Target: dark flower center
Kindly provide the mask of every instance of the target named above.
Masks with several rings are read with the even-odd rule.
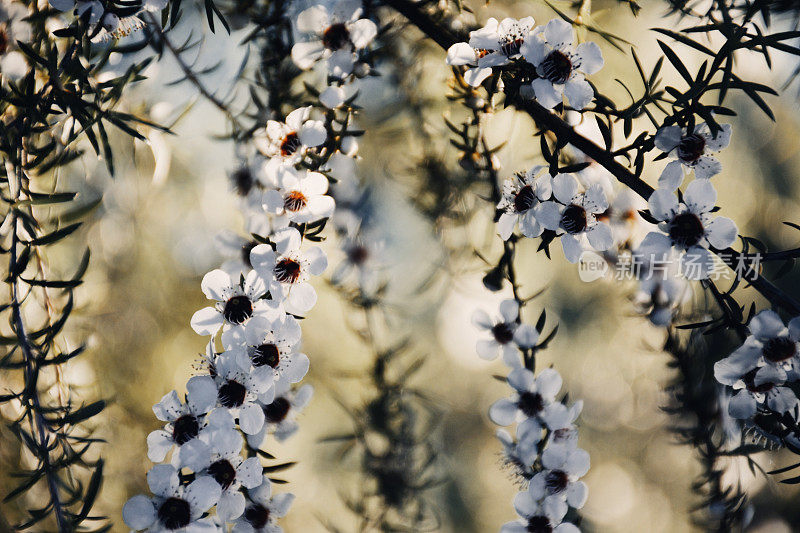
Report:
[[[280,353],[276,345],[271,343],[262,344],[255,348],[252,358],[253,365],[257,367],[267,365],[273,368],[277,368],[280,358]]]
[[[559,470],[553,470],[546,474],[545,481],[547,490],[552,494],[563,492],[567,487],[569,482],[568,474],[563,471]]]
[[[252,173],[248,167],[241,167],[231,174],[231,181],[232,181],[236,192],[241,196],[246,196],[251,190],[255,183],[255,179]]]
[[[231,486],[236,478],[236,470],[227,459],[221,459],[211,464],[208,468],[208,474],[212,476],[222,488],[224,490]]]
[[[265,527],[270,517],[270,513],[269,509],[259,504],[252,504],[245,509],[244,516],[245,520],[255,529],[258,530]]]
[[[280,151],[281,155],[285,157],[293,154],[301,147],[301,143],[298,134],[295,132],[291,132],[286,135],[281,143],[280,147]]]
[[[330,26],[323,32],[322,41],[324,47],[330,50],[338,50],[343,48],[350,43],[350,35],[349,31],[344,23],[337,23]]]
[[[267,420],[272,423],[279,423],[285,419],[291,407],[291,405],[287,399],[282,397],[278,397],[270,404],[264,407],[264,413]]]
[[[223,313],[224,318],[230,323],[241,324],[251,316],[253,311],[252,303],[248,297],[241,295],[230,298],[226,303]]]
[[[678,157],[683,161],[690,163],[696,161],[703,154],[706,142],[703,136],[693,133],[683,137],[678,145],[677,150]]]
[[[513,338],[514,331],[511,324],[503,322],[495,325],[490,329],[496,341],[501,344],[505,344],[510,343]]]
[[[521,393],[517,404],[518,408],[528,417],[533,417],[539,414],[544,409],[544,401],[540,394],[526,391],[526,392]]]
[[[522,44],[524,43],[524,39],[520,37],[516,38],[508,38],[501,46],[501,51],[508,57],[514,56],[519,53]]]
[[[764,393],[769,391],[773,389],[776,385],[775,383],[767,382],[757,385],[755,383],[755,378],[758,368],[752,370],[745,374],[742,378],[748,391],[755,393]]]
[[[526,185],[517,192],[514,198],[514,208],[516,212],[521,213],[525,212],[532,208],[536,200],[536,197],[532,186]]]
[[[571,204],[564,211],[561,218],[561,225],[569,234],[576,234],[586,229],[587,225],[587,215],[585,209],[579,205]]]
[[[241,406],[244,402],[246,396],[247,390],[245,386],[234,380],[228,380],[218,389],[218,399],[223,406],[229,408],[233,408]]]
[[[172,438],[178,445],[182,445],[199,435],[199,424],[195,416],[191,415],[183,415],[173,422],[173,431]]]
[[[705,232],[701,221],[695,214],[689,213],[683,213],[674,217],[669,226],[669,235],[673,243],[683,247],[689,247],[697,244],[703,236]]]
[[[780,337],[778,338],[771,339],[764,344],[762,352],[765,359],[774,363],[785,361],[793,357],[796,353],[796,343],[787,337]]]
[[[166,529],[171,530],[179,529],[187,526],[191,521],[191,512],[189,503],[182,499],[175,497],[170,497],[161,504],[158,510],[158,517],[159,521]]]
[[[288,211],[295,212],[300,210],[307,206],[307,199],[303,193],[299,191],[291,191],[285,195],[284,200],[284,209]]]
[[[366,247],[362,245],[356,245],[348,248],[347,254],[349,261],[355,265],[359,265],[364,263],[368,259],[369,253]]]
[[[299,278],[301,271],[301,266],[296,260],[285,258],[279,261],[273,269],[276,280],[282,283],[295,283]]]
[[[572,71],[572,63],[569,57],[558,50],[554,50],[543,61],[540,66],[541,76],[555,84],[564,84],[569,77]]]
[[[551,533],[553,529],[550,523],[550,519],[545,516],[534,516],[529,518],[526,530],[530,533]]]

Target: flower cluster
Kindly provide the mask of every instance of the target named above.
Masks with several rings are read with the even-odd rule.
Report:
[[[719,382],[733,388],[736,392],[728,403],[729,414],[736,419],[751,420],[758,412],[788,413],[796,419],[800,405],[794,391],[786,385],[800,381],[800,317],[794,318],[786,325],[776,312],[769,310],[764,310],[755,315],[749,323],[749,335],[741,346],[728,357],[714,364],[714,375]]]
[[[471,32],[469,42],[456,43],[449,48],[447,54],[447,64],[454,66],[468,66],[463,78],[469,85],[476,87],[493,74],[495,68],[504,67],[512,63],[520,63],[533,79],[529,84],[529,92],[542,106],[551,109],[562,103],[565,97],[573,109],[584,109],[594,97],[594,90],[585,77],[599,71],[604,63],[600,48],[593,42],[582,43],[576,46],[573,27],[562,19],[553,19],[544,26],[534,27],[534,18],[527,17],[519,20],[507,18],[499,22],[491,17],[484,27]]]
[[[204,276],[200,287],[212,304],[194,313],[190,324],[196,333],[210,337],[202,366],[203,374],[190,378],[184,402],[174,390],[153,407],[156,416],[167,424],[148,436],[148,457],[155,462],[170,461],[152,468],[147,479],[154,497],[136,496],[127,503],[123,512],[126,523],[135,530],[192,530],[205,526],[217,530],[233,523],[234,531],[281,531],[274,521],[286,513],[293,497],[290,493],[271,496],[271,482],[265,475],[256,453],[269,435],[282,442],[299,428],[295,418],[312,397],[311,385],[298,385],[309,370],[310,360],[301,350],[301,329],[298,320],[310,311],[318,299],[311,279],[325,272],[328,262],[323,250],[307,242],[321,240],[318,236],[334,213],[335,201],[329,193],[329,180],[356,155],[357,144],[348,131],[354,111],[344,97],[346,78],[341,76],[335,84],[319,94],[320,103],[293,110],[282,119],[273,119],[254,131],[251,144],[239,146],[247,161],[231,176],[250,239],[226,232],[217,240],[230,259]],[[316,60],[338,61],[337,72],[342,72],[345,52],[355,58],[355,50],[362,50],[375,35],[373,22],[357,19],[361,9],[351,9],[353,2],[340,2],[331,13],[317,5],[298,15],[297,28],[305,32],[319,24],[330,24],[320,31],[326,50],[336,44],[337,54],[320,53],[309,60],[308,46],[296,45],[295,61],[303,49],[303,68],[311,68]],[[354,249],[348,254],[355,265],[365,254]]]

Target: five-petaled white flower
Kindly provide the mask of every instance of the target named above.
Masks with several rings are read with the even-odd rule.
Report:
[[[298,67],[305,70],[312,68],[319,59],[327,59],[329,73],[336,78],[343,78],[351,74],[358,57],[357,53],[367,47],[377,35],[377,26],[370,19],[360,18],[363,12],[361,0],[340,0],[331,8],[321,5],[315,5],[301,12],[297,20],[297,30],[308,36],[309,40],[296,42],[291,51],[292,59]]]
[[[313,394],[313,388],[310,384],[304,385],[293,391],[286,381],[276,383],[275,398],[270,402],[261,402],[265,417],[265,423],[261,432],[248,436],[248,443],[253,447],[259,446],[267,434],[272,434],[280,443],[293,435],[299,428],[296,418],[303,409],[309,402]]]
[[[588,494],[588,489],[585,483],[578,480],[588,472],[590,464],[589,454],[584,450],[564,445],[550,444],[542,453],[541,459],[544,470],[536,474],[530,482],[528,490],[533,500],[539,500],[550,497],[562,498],[570,506],[579,510],[585,504]]]
[[[311,275],[320,275],[327,266],[327,259],[323,251],[318,247],[314,246],[301,251],[300,247],[302,239],[297,228],[289,227],[274,233],[273,240],[276,247],[275,251],[270,245],[263,244],[256,246],[251,252],[251,263],[267,283],[272,297],[284,299],[283,304],[288,313],[303,315],[313,307],[317,299],[316,291],[308,281]]]
[[[552,178],[547,172],[537,177],[546,166],[535,166],[523,174],[518,174],[504,182],[501,201],[497,204],[497,209],[503,211],[497,223],[497,232],[503,240],[508,240],[518,224],[523,235],[530,238],[534,238],[541,235],[543,228],[536,218],[534,209],[540,201],[549,200],[552,193]]]
[[[219,485],[222,492],[216,507],[217,516],[225,522],[229,522],[241,516],[245,509],[246,502],[243,494],[239,489],[243,486],[248,489],[256,488],[261,484],[263,476],[263,470],[258,457],[250,457],[244,460],[241,454],[243,443],[242,435],[238,432],[232,430],[216,433],[212,440],[212,452],[208,461],[208,466],[200,473],[214,479]]]
[[[317,221],[331,216],[334,210],[335,205],[333,197],[324,194],[328,191],[328,180],[322,173],[298,170],[291,166],[283,166],[277,172],[277,180],[278,190],[267,190],[263,197],[263,207],[266,212],[286,216],[288,220],[298,223],[308,223]]]
[[[205,512],[219,501],[222,489],[211,476],[199,476],[186,486],[180,485],[178,472],[172,465],[160,464],[153,467],[147,474],[148,485],[154,497],[150,498],[143,495],[135,496],[126,502],[122,512],[124,521],[127,526],[136,531],[194,533],[206,531],[213,532],[219,530],[210,518],[201,518]]]
[[[506,523],[501,528],[500,533],[523,533],[544,531],[556,533],[580,533],[579,529],[571,523],[561,522],[569,509],[566,502],[557,498],[546,498],[541,501],[533,499],[528,491],[524,491],[517,494],[514,500],[514,508],[522,520]]]
[[[214,378],[217,386],[217,399],[220,405],[227,409],[238,412],[239,427],[246,434],[255,434],[262,429],[264,422],[264,414],[256,400],[271,401],[274,396],[274,374],[271,367],[254,367],[246,371],[241,369],[233,356],[228,353],[224,353],[217,358],[216,368],[217,374]]]
[[[651,195],[648,201],[649,211],[654,218],[661,222],[658,227],[664,232],[650,232],[641,243],[636,253],[645,257],[659,258],[667,256],[673,248],[678,251],[685,251],[680,260],[681,271],[686,278],[695,280],[707,279],[713,268],[713,257],[707,248],[725,249],[735,241],[738,231],[734,222],[727,217],[711,217],[711,212],[716,202],[716,192],[708,180],[695,180],[688,185],[681,204],[673,192],[663,189],[657,189]]]
[[[593,74],[600,70],[604,63],[600,49],[595,42],[580,43],[576,48],[573,44],[574,36],[572,25],[561,19],[552,19],[545,27],[537,27],[529,38],[522,45],[520,51],[526,60],[535,66],[539,77],[533,80],[531,86],[538,102],[543,106],[550,109],[560,104],[565,95],[571,107],[578,110],[585,108],[591,101],[595,93],[584,76]]]
[[[240,368],[247,370],[251,367],[270,367],[273,371],[275,381],[284,380],[289,383],[297,383],[305,376],[309,368],[309,360],[306,355],[297,351],[301,335],[301,328],[296,319],[290,315],[284,315],[280,320],[270,321],[262,317],[256,317],[247,324],[244,331],[244,341],[231,348],[230,353],[235,359]]]
[[[608,203],[605,194],[599,185],[591,185],[584,194],[578,192],[579,183],[575,177],[567,174],[559,174],[553,178],[553,195],[555,200],[543,202],[536,207],[536,217],[545,229],[555,231],[560,238],[565,257],[570,263],[577,263],[583,251],[590,247],[598,251],[605,251],[613,245],[613,237],[611,227],[605,222],[600,221],[597,217],[608,209]]]
[[[516,421],[523,421],[527,419],[542,420],[548,427],[561,425],[561,421],[564,417],[565,405],[553,402],[562,384],[562,378],[556,370],[548,368],[540,372],[538,376],[534,376],[533,372],[525,368],[517,367],[510,372],[507,379],[510,386],[515,389],[515,393],[511,398],[501,399],[497,401],[490,407],[489,416],[494,423],[501,426],[507,426]]]
[[[264,155],[270,158],[264,166],[265,178],[274,180],[279,167],[286,164],[293,165],[302,160],[308,150],[322,145],[327,140],[327,132],[323,121],[310,119],[311,106],[295,109],[287,115],[285,121],[268,120],[264,128],[256,131],[254,135],[254,142],[257,149]]]
[[[723,360],[715,364],[715,377],[720,383],[730,386],[739,391],[730,400],[728,404],[728,411],[731,417],[739,419],[751,419],[756,413],[759,406],[765,406],[778,413],[782,413],[794,410],[798,405],[798,399],[790,388],[782,386],[784,382],[774,367],[766,366],[761,369],[754,368],[745,372],[741,370],[741,366],[734,361],[727,361]]]
[[[539,334],[533,326],[519,323],[519,304],[512,299],[502,301],[499,307],[499,317],[493,318],[483,310],[479,309],[474,312],[472,319],[474,325],[490,334],[490,338],[479,340],[476,345],[476,349],[479,356],[484,359],[491,360],[495,359],[502,354],[503,360],[508,366],[515,367],[520,366],[519,348],[530,348],[535,345],[538,340]]]
[[[286,515],[294,499],[294,495],[290,493],[277,494],[271,497],[271,483],[268,478],[264,477],[261,485],[248,491],[249,502],[244,512],[234,523],[233,531],[237,533],[282,533],[283,529],[276,523],[277,519]]]
[[[499,22],[494,18],[489,18],[485,26],[470,33],[469,43],[457,43],[448,48],[446,64],[454,66],[471,66],[464,74],[465,82],[474,87],[479,86],[486,78],[492,74],[492,68],[508,64],[512,58],[519,57],[520,49],[530,34],[534,24],[534,17],[527,17],[519,20],[506,18]]]
[[[697,179],[708,179],[721,172],[722,166],[718,160],[709,154],[717,152],[729,145],[731,134],[731,124],[722,124],[721,129],[714,134],[706,123],[701,123],[690,130],[676,125],[661,127],[654,138],[655,146],[676,159],[666,165],[659,179],[659,188],[675,191],[681,184],[685,174],[693,168]]]

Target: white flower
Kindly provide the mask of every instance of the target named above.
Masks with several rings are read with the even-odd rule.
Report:
[[[503,447],[504,462],[510,466],[518,477],[525,481],[529,480],[533,477],[534,473],[532,466],[538,455],[537,442],[533,443],[520,439],[515,441],[507,431],[503,429],[498,429],[495,434],[497,438],[501,443]]]
[[[364,294],[373,295],[379,288],[381,278],[379,274],[384,264],[382,253],[384,249],[384,243],[361,231],[356,230],[355,235],[348,235],[344,237],[340,246],[346,257],[339,263],[331,275],[331,282],[336,285],[341,285],[351,276],[356,278],[357,285]]]
[[[293,314],[303,315],[313,307],[317,298],[315,288],[309,283],[310,275],[320,275],[327,266],[327,259],[324,253],[319,247],[313,246],[304,251],[300,250],[302,239],[297,229],[289,227],[275,233],[272,238],[277,250],[265,244],[254,247],[249,258],[254,267],[268,284],[268,288],[273,298],[283,298],[286,311]]]
[[[313,394],[313,387],[309,385],[303,385],[295,391],[291,390],[288,383],[279,381],[276,385],[275,399],[270,402],[262,402],[265,419],[265,423],[261,432],[248,436],[248,443],[253,447],[259,447],[267,434],[273,434],[276,439],[281,442],[289,438],[298,430],[299,426],[295,419],[302,410],[310,401]]]
[[[217,514],[223,521],[228,522],[238,518],[244,512],[246,503],[245,498],[239,488],[243,486],[249,490],[258,487],[262,481],[262,466],[258,457],[242,458],[241,453],[243,442],[240,432],[235,431],[217,432],[212,442],[214,451],[210,457],[208,467],[200,474],[210,476],[218,483],[222,492],[216,507]]]
[[[514,500],[514,506],[517,513],[521,516],[523,520],[507,523],[502,526],[500,533],[523,533],[545,531],[551,531],[555,533],[579,533],[579,529],[571,523],[561,523],[568,509],[567,503],[558,498],[546,498],[542,501],[533,500],[527,490],[517,494]]]
[[[147,474],[148,485],[155,497],[149,498],[143,495],[135,496],[125,503],[122,513],[125,524],[135,531],[197,533],[205,531],[213,532],[218,530],[211,520],[201,518],[206,511],[219,501],[221,490],[216,481],[209,476],[199,476],[187,486],[180,486],[178,472],[172,465],[155,465]]]
[[[529,36],[534,24],[534,17],[527,17],[519,20],[507,18],[499,22],[494,18],[489,18],[485,26],[470,33],[469,43],[457,43],[448,48],[446,64],[454,66],[467,65],[471,67],[464,74],[465,81],[473,87],[479,86],[486,78],[492,74],[492,68],[508,64],[512,58],[519,57],[520,48]]]
[[[264,170],[268,178],[274,175],[280,165],[294,164],[302,160],[308,150],[322,145],[327,140],[327,133],[324,122],[310,119],[311,105],[294,110],[287,115],[285,123],[269,119],[264,129],[257,130],[254,135],[254,144],[260,152],[271,159],[267,162]]]
[[[583,251],[590,247],[598,251],[605,251],[613,245],[613,236],[609,224],[598,220],[596,216],[605,212],[609,206],[605,194],[599,185],[594,185],[588,188],[585,193],[578,193],[579,182],[572,176],[567,174],[559,174],[553,178],[553,195],[556,201],[545,201],[536,207],[536,217],[545,229],[554,231],[561,236],[561,243],[566,259],[572,263],[577,263]]]
[[[554,403],[555,396],[561,388],[562,380],[558,372],[551,368],[545,369],[536,376],[530,370],[523,368],[516,368],[508,375],[508,383],[517,392],[510,398],[498,400],[490,407],[489,416],[494,423],[501,426],[507,426],[516,421],[522,421],[529,419],[542,420],[549,428],[551,423],[555,426],[560,426],[564,415],[566,407],[559,403]]]
[[[694,168],[696,179],[708,179],[721,172],[722,168],[721,163],[715,158],[709,154],[717,152],[729,145],[731,134],[731,124],[721,124],[721,130],[712,135],[710,128],[706,123],[701,123],[690,131],[679,126],[665,126],[659,129],[654,139],[656,147],[675,158],[664,169],[659,179],[659,188],[667,189],[673,191],[680,186],[684,178],[684,174]]]
[[[585,483],[578,480],[589,471],[590,460],[589,454],[584,450],[567,446],[550,444],[542,453],[542,464],[544,470],[536,474],[531,481],[528,489],[531,499],[536,501],[553,496],[563,499],[573,508],[580,509],[585,504],[588,494],[588,489]]]
[[[788,380],[795,381],[800,377],[800,316],[791,320],[787,328],[779,316],[773,310],[763,310],[753,317],[749,325],[750,334],[741,346],[728,357],[715,363],[715,374],[728,385],[732,379],[756,370],[753,380],[755,386],[761,386],[764,382],[781,383]]]
[[[473,313],[472,321],[475,326],[489,333],[491,337],[487,339],[482,339],[477,342],[476,349],[480,357],[487,360],[495,360],[501,353],[505,363],[512,367],[520,366],[519,359],[519,348],[529,348],[535,345],[538,340],[539,334],[533,326],[519,323],[519,304],[512,299],[502,301],[499,307],[499,317],[492,319],[485,311],[478,309]]]
[[[327,59],[329,73],[338,78],[343,78],[352,73],[354,65],[358,58],[356,53],[366,48],[377,35],[377,26],[371,20],[360,18],[363,11],[361,0],[339,0],[332,8],[322,5],[315,5],[301,12],[297,20],[297,31],[309,35],[309,40],[296,42],[291,51],[292,59],[298,67],[304,70],[312,68],[319,59]]]
[[[508,240],[518,223],[523,236],[533,238],[540,236],[543,230],[534,214],[534,209],[539,202],[550,198],[552,191],[552,177],[547,173],[537,177],[542,170],[548,168],[544,166],[535,166],[524,174],[517,174],[514,178],[506,180],[503,185],[502,198],[496,208],[503,211],[497,223],[497,232],[503,240]]]
[[[329,109],[335,109],[342,105],[347,99],[345,90],[342,86],[336,85],[326,87],[319,95],[319,99],[322,104]]]
[[[546,26],[536,28],[530,38],[526,39],[520,50],[525,59],[536,67],[539,78],[535,79],[531,85],[537,99],[542,106],[551,109],[562,102],[564,95],[572,108],[579,110],[585,108],[591,101],[595,93],[583,75],[593,75],[602,68],[604,61],[599,47],[593,42],[580,43],[576,48],[573,44],[574,36],[572,25],[561,19],[552,19]]]
[[[271,482],[265,476],[261,485],[253,490],[247,490],[250,502],[241,517],[234,522],[233,531],[237,533],[283,533],[282,528],[276,524],[277,519],[286,515],[294,499],[294,495],[290,493],[278,494],[271,497]]]
[[[634,297],[634,303],[639,313],[646,315],[653,325],[666,327],[671,324],[681,304],[691,297],[690,287],[685,278],[665,276],[650,275],[640,280],[638,289]],[[668,263],[668,268],[672,270],[674,263]]]
[[[783,386],[783,381],[779,379],[779,374],[773,366],[762,367],[767,371],[753,369],[747,372],[741,372],[736,364],[724,360],[715,364],[715,377],[721,383],[732,386],[735,390],[739,390],[729,401],[728,410],[731,417],[739,419],[751,419],[756,413],[759,405],[765,405],[777,413],[782,413],[794,410],[798,405],[798,400],[792,390]]]
[[[639,196],[628,188],[622,188],[613,198],[607,210],[603,213],[598,215],[597,219],[610,225],[615,246],[620,249],[632,249],[632,243],[640,241],[644,235],[645,228],[655,229],[653,225],[645,222],[639,214],[639,210],[646,208],[646,202]]]
[[[551,409],[548,426],[551,431],[549,443],[570,448],[577,448],[578,430],[574,424],[583,409],[583,400],[578,400],[568,408],[562,404],[555,404]],[[535,419],[531,418],[519,424],[517,428],[517,438],[519,442],[538,443],[541,439],[542,428]],[[562,405],[563,409],[557,406]]]
[[[217,301],[214,307],[207,307],[199,310],[192,316],[191,325],[194,331],[201,335],[215,335],[223,325],[228,328],[242,326],[254,315],[263,315],[269,317],[279,317],[280,310],[276,301],[261,299],[267,293],[267,287],[256,271],[250,271],[242,282],[220,269],[216,269],[206,274],[203,279],[201,285],[202,290],[208,299]]]
[[[153,411],[158,419],[167,423],[163,429],[151,432],[147,437],[148,451],[148,458],[154,462],[162,462],[174,445],[179,447],[179,457],[182,452],[182,447],[193,440],[197,440],[206,430],[205,415],[216,406],[217,392],[215,384],[210,376],[196,376],[189,379],[187,386],[186,403],[181,402],[175,389],[164,396],[161,401],[153,406]],[[179,459],[179,464],[184,465],[192,462],[189,454],[184,454],[183,460]],[[201,441],[193,445],[201,448],[208,448],[207,442]]]
[[[298,170],[290,166],[284,166],[277,170],[277,183],[280,190],[269,190],[264,193],[263,200],[263,207],[265,211],[279,215],[285,215],[288,220],[298,223],[309,223],[330,217],[334,210],[335,204],[333,198],[325,194],[328,189],[328,180],[322,173]]]
[[[638,248],[637,253],[645,256],[658,257],[668,254],[671,248],[685,252],[680,259],[681,272],[689,279],[707,279],[713,267],[713,257],[707,248],[711,246],[717,249],[725,249],[735,241],[738,229],[733,221],[725,217],[711,217],[711,212],[716,202],[716,192],[708,180],[696,180],[687,185],[683,203],[679,203],[674,193],[664,189],[658,189],[651,194],[648,203],[649,210],[652,216],[661,222],[658,226],[666,233],[652,232],[648,234]]]
[[[272,369],[275,381],[284,380],[290,383],[297,383],[305,376],[309,368],[309,358],[296,350],[301,336],[301,329],[296,319],[288,314],[281,319],[276,321],[270,321],[262,317],[256,317],[247,324],[244,331],[244,342],[231,348],[231,354],[235,359],[240,368],[247,370],[251,367],[268,367]]]
[[[262,429],[264,422],[264,413],[256,402],[260,397],[269,402],[274,396],[274,382],[272,369],[268,366],[253,368],[248,371],[243,370],[235,363],[235,358],[228,353],[224,353],[218,358],[216,366],[217,374],[215,378],[217,386],[217,398],[220,405],[224,408],[238,412],[239,426],[245,434],[255,434]]]

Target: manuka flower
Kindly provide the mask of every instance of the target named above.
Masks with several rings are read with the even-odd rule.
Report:
[[[264,427],[261,432],[248,436],[248,443],[253,447],[259,447],[265,436],[270,433],[279,441],[283,441],[289,438],[298,430],[299,426],[295,418],[309,402],[313,394],[313,387],[309,385],[303,385],[295,391],[291,390],[289,384],[284,381],[276,384],[275,398],[270,402],[262,402],[265,419]]]
[[[584,402],[578,401],[568,408],[562,403],[552,403],[547,409],[547,427],[550,431],[549,444],[564,446],[571,448],[577,448],[578,431],[574,423],[582,410]],[[538,417],[532,417],[520,422],[517,426],[516,437],[522,449],[536,448],[543,436],[544,426]]]
[[[559,418],[563,418],[563,411],[567,408],[559,403],[554,403],[555,397],[561,387],[562,379],[556,370],[549,368],[542,371],[536,377],[530,370],[523,368],[515,368],[508,376],[508,384],[516,391],[513,397],[499,400],[492,405],[489,411],[489,417],[496,425],[507,426],[517,421],[533,418],[542,421],[549,427],[552,422],[555,426]]]
[[[646,257],[665,257],[673,248],[678,252],[685,251],[680,260],[681,272],[689,279],[707,279],[713,267],[713,257],[707,248],[725,249],[736,241],[737,229],[733,221],[725,217],[712,217],[711,212],[716,202],[716,192],[708,180],[695,180],[686,187],[683,203],[679,203],[675,194],[668,190],[658,189],[651,194],[648,203],[650,214],[656,219],[662,222],[658,225],[664,233],[652,232],[648,234],[637,249],[637,253]]]
[[[520,366],[519,359],[520,359],[519,348],[530,348],[536,344],[539,335],[533,326],[519,323],[519,304],[512,299],[502,301],[499,307],[499,317],[493,319],[484,311],[479,309],[474,312],[472,319],[474,325],[490,334],[490,338],[477,341],[476,349],[480,357],[487,360],[496,359],[501,353],[505,363],[512,367]]]
[[[331,216],[334,210],[335,204],[332,197],[325,194],[328,189],[328,180],[322,173],[298,170],[290,166],[284,166],[277,171],[277,180],[278,190],[269,190],[264,193],[263,200],[263,207],[266,212],[284,216],[290,221],[297,223],[308,223],[317,221]]]
[[[518,224],[523,236],[534,238],[541,235],[543,228],[534,215],[534,209],[542,200],[549,200],[552,193],[552,178],[547,172],[537,177],[546,166],[536,166],[523,174],[517,174],[514,178],[506,180],[503,185],[502,197],[496,208],[502,212],[497,223],[497,232],[503,240],[508,240]]]
[[[495,434],[497,438],[503,446],[503,461],[505,465],[511,468],[514,475],[521,481],[526,482],[532,478],[534,474],[532,467],[539,453],[537,445],[538,441],[534,443],[520,439],[514,440],[506,429],[498,429]]]
[[[531,479],[528,491],[532,500],[536,501],[552,497],[559,498],[567,502],[569,506],[579,509],[585,504],[588,493],[587,485],[578,479],[588,472],[590,463],[589,454],[584,450],[567,446],[550,444],[543,452],[541,460],[544,470],[538,473]]]
[[[499,22],[494,18],[488,19],[485,26],[470,33],[469,43],[457,43],[448,48],[446,64],[454,66],[461,66],[466,65],[470,67],[464,74],[465,82],[474,87],[479,86],[486,78],[492,74],[492,68],[508,64],[514,58],[519,57],[520,49],[530,34],[534,24],[533,16],[517,20],[508,17]]]
[[[520,50],[525,59],[536,67],[538,78],[534,80],[531,85],[537,100],[543,106],[550,109],[560,104],[565,95],[571,107],[578,110],[585,108],[591,101],[595,92],[583,76],[594,74],[602,68],[604,61],[599,47],[593,42],[582,43],[576,47],[573,45],[574,33],[571,25],[560,19],[552,19],[546,26],[536,28],[530,38],[526,39]]]
[[[366,233],[359,227],[352,235],[348,235],[343,238],[340,248],[344,254],[344,258],[336,267],[331,275],[331,282],[335,285],[341,285],[350,277],[355,278],[358,287],[364,294],[373,295],[379,288],[381,279],[380,272],[384,266],[383,253],[383,241],[377,239]]]
[[[216,366],[217,374],[214,378],[217,386],[217,400],[222,407],[238,413],[239,426],[245,434],[255,434],[262,429],[264,422],[264,415],[256,400],[261,397],[270,402],[274,394],[273,370],[268,366],[264,367],[255,367],[247,371],[241,369],[236,363],[234,357],[228,354],[223,354],[218,358]]]
[[[787,328],[779,316],[773,310],[763,310],[753,317],[749,325],[750,334],[741,346],[728,357],[715,363],[715,373],[727,381],[734,377],[741,376],[754,371],[753,382],[758,387],[765,382],[782,383],[786,381],[796,381],[800,376],[800,316],[791,320]]]
[[[296,65],[302,70],[311,69],[319,59],[327,59],[329,73],[336,78],[343,78],[351,74],[358,57],[357,53],[367,47],[377,35],[377,26],[371,20],[360,18],[363,12],[361,0],[339,0],[330,8],[323,5],[315,5],[303,11],[297,17],[297,31],[308,36],[308,40],[298,40],[292,49],[291,56]]]
[[[262,466],[258,457],[243,459],[241,455],[243,440],[240,433],[236,431],[217,432],[212,441],[213,449],[209,459],[209,465],[199,474],[210,476],[220,486],[221,494],[216,508],[217,514],[222,521],[229,522],[241,516],[245,509],[246,501],[239,487],[250,489],[258,487],[262,481]]]
[[[634,305],[639,313],[646,316],[654,326],[666,327],[671,324],[681,304],[688,300],[691,296],[690,286],[686,280],[680,277],[668,276],[650,275],[640,280],[638,289],[633,298]]]
[[[270,119],[264,128],[256,131],[254,135],[254,142],[257,149],[264,155],[270,158],[264,169],[267,179],[272,179],[280,166],[287,164],[294,164],[302,160],[308,150],[322,145],[327,140],[327,133],[324,122],[310,119],[311,105],[294,110],[287,115],[284,123]]]
[[[273,234],[273,241],[277,247],[274,251],[271,246],[264,244],[256,246],[251,252],[251,262],[267,284],[272,297],[284,299],[283,304],[288,313],[303,315],[313,307],[317,298],[315,288],[309,283],[310,275],[320,275],[327,266],[327,259],[320,247],[312,246],[301,252],[300,248],[302,239],[297,229],[290,227]]]
[[[277,519],[286,515],[294,499],[294,495],[290,493],[278,494],[271,497],[271,483],[268,478],[264,477],[261,485],[254,489],[247,491],[249,502],[244,512],[234,523],[233,531],[237,533],[282,533],[283,529],[277,525]]]
[[[201,335],[215,335],[223,325],[228,328],[241,326],[255,315],[262,315],[274,318],[278,316],[280,311],[276,301],[261,299],[267,293],[267,287],[256,271],[250,271],[242,282],[220,269],[216,269],[206,274],[203,279],[201,285],[202,290],[208,299],[216,301],[215,306],[203,308],[194,313],[191,320],[191,325],[194,331]]]
[[[594,185],[588,188],[585,193],[578,193],[579,182],[572,176],[567,174],[559,174],[553,178],[553,195],[555,200],[543,202],[536,208],[536,217],[545,229],[555,231],[560,238],[565,257],[570,263],[576,263],[584,251],[590,247],[598,251],[605,251],[613,245],[612,230],[608,224],[597,219],[597,215],[605,212],[609,206],[606,197],[600,185]]]
[[[738,391],[730,400],[728,406],[728,411],[731,417],[739,419],[750,419],[756,414],[759,406],[766,407],[778,413],[790,412],[798,406],[798,400],[792,390],[784,386],[777,369],[771,366],[766,366],[761,369],[753,369],[743,373],[735,361],[728,361],[724,360],[715,364],[715,377],[722,384],[731,386]]]
[[[731,124],[721,124],[722,129],[713,135],[707,123],[702,123],[689,130],[676,125],[663,127],[658,130],[654,140],[656,147],[675,158],[664,169],[659,179],[659,188],[674,191],[680,186],[684,178],[685,173],[693,169],[697,179],[708,179],[721,172],[722,167],[720,162],[709,154],[717,152],[729,145],[731,134]]]
[[[210,476],[199,476],[186,486],[180,484],[178,471],[172,465],[156,465],[147,474],[148,485],[155,497],[149,498],[143,495],[135,496],[126,502],[122,511],[124,523],[134,531],[194,533],[219,531],[210,518],[202,518],[203,514],[220,500],[221,490],[216,481]]]
[[[158,419],[167,423],[163,429],[151,432],[147,437],[148,451],[148,458],[154,462],[162,462],[173,446],[178,446],[179,450],[188,443],[200,437],[206,430],[206,424],[205,415],[211,411],[216,405],[217,393],[213,380],[208,376],[196,376],[189,379],[186,385],[187,389],[186,403],[181,402],[175,389],[164,396],[161,401],[153,406],[153,411]],[[193,462],[188,456],[178,461],[179,465]],[[201,447],[208,447],[207,443],[203,442]]]
[[[502,526],[500,533],[518,533],[541,532],[564,533],[579,533],[579,529],[571,523],[561,523],[569,507],[563,500],[555,498],[546,498],[542,501],[534,500],[528,491],[524,491],[517,494],[514,500],[515,511],[521,516],[522,520],[507,523]]]
[[[244,343],[233,347],[230,351],[240,368],[247,370],[252,366],[257,368],[268,367],[273,370],[275,381],[283,380],[289,383],[297,383],[305,376],[309,368],[309,358],[296,350],[301,336],[301,329],[296,319],[288,314],[281,319],[276,321],[270,321],[262,317],[253,318],[246,326],[244,332]]]

